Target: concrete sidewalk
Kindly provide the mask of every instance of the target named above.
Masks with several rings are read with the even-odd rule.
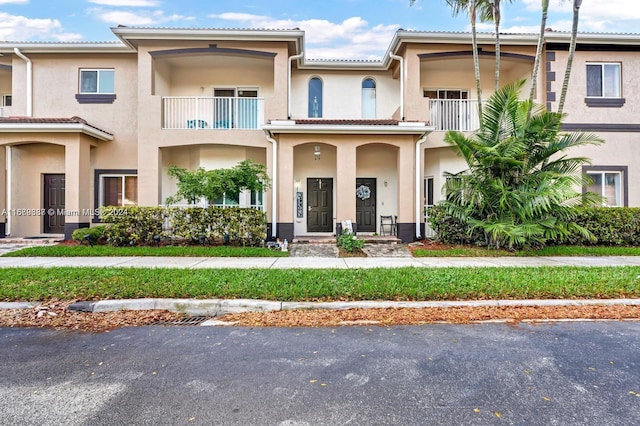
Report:
[[[277,258],[217,257],[0,257],[0,268],[25,267],[108,267],[131,268],[168,268],[191,269],[226,269],[230,268],[243,269],[344,269],[413,267],[420,268],[465,267],[537,267],[550,266],[554,267],[573,266],[595,267],[600,266],[640,266],[640,256],[607,256],[577,257],[457,257],[423,258],[386,257],[368,258],[284,257]]]

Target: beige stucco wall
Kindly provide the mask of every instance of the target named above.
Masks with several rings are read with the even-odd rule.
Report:
[[[457,173],[465,170],[468,168],[465,162],[461,157],[457,156],[451,148],[441,147],[442,148],[424,149],[424,167],[423,178],[429,177],[433,177],[434,181],[434,203],[436,203],[444,198],[444,194],[442,189],[445,183],[444,173]],[[424,198],[427,194],[422,194]]]
[[[636,52],[609,52],[605,51],[593,52],[577,51],[574,57],[564,110],[567,115],[564,122],[571,123],[637,123],[640,112],[640,99],[632,94],[640,92],[640,55]],[[625,100],[625,104],[619,108],[606,108],[590,107],[585,104],[586,90],[586,65],[590,62],[606,62],[621,63],[621,76],[622,96]],[[551,68],[555,73],[555,81],[551,83],[551,90],[556,93],[556,99],[559,100],[567,62],[568,52],[562,51],[555,51],[555,61],[551,62]],[[551,102],[552,111],[557,111],[558,102]]]
[[[372,78],[376,83],[376,118],[389,120],[400,106],[400,86],[399,79],[393,79],[391,71],[377,72],[352,71],[299,70],[294,69],[292,73],[292,119],[299,118],[308,118],[308,88],[309,80],[313,77],[319,77],[323,83],[323,105],[322,118],[333,119],[354,119],[362,118],[362,83],[365,78]]]

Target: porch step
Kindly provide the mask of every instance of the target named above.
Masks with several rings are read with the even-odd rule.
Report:
[[[336,237],[306,236],[298,236],[293,239],[292,244],[336,244]],[[363,240],[367,244],[400,244],[402,241],[395,236],[384,236],[362,235],[357,234],[358,238]]]
[[[0,245],[4,245],[8,244],[15,245],[47,245],[54,244],[64,241],[64,235],[59,236],[55,236],[51,236],[21,237],[12,237],[0,238]]]

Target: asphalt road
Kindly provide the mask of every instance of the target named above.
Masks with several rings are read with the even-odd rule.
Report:
[[[0,329],[0,425],[70,425],[257,424],[261,425],[372,424],[541,424],[640,425],[640,322],[581,322],[537,325],[435,325],[412,327],[353,327],[309,329],[262,329],[195,327],[153,327],[125,328],[99,334],[33,329]]]

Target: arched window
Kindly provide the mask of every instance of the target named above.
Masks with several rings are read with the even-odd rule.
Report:
[[[322,118],[323,88],[323,84],[321,79],[317,77],[312,77],[309,82],[308,99],[308,116],[311,118]]]
[[[362,83],[362,118],[376,118],[376,84],[374,80],[370,78],[365,78]]]

